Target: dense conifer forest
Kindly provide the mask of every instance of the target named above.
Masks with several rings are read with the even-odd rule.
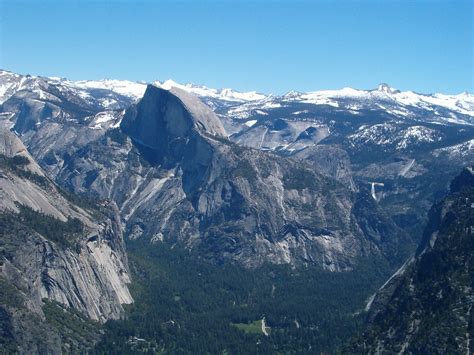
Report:
[[[362,315],[367,299],[386,278],[390,269],[381,263],[375,268],[369,265],[370,261],[363,261],[359,269],[349,272],[333,273],[311,268],[297,270],[284,266],[265,266],[257,269],[247,270],[231,265],[216,266],[200,260],[196,255],[165,244],[156,245],[152,247],[133,242],[129,247],[130,264],[134,275],[133,294],[136,302],[127,309],[126,319],[107,322],[106,334],[96,348],[97,353],[113,350],[119,353],[131,352],[212,353],[290,353],[333,352],[351,336],[362,319]],[[265,317],[268,336],[257,328]],[[378,270],[375,274],[367,270]]]

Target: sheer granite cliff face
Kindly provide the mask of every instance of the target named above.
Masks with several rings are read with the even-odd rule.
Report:
[[[33,160],[19,139],[10,132],[3,129],[0,133],[0,259],[0,279],[21,301],[14,306],[2,298],[1,309],[13,319],[13,336],[18,342],[22,351],[38,352],[41,339],[30,339],[22,346],[25,328],[32,326],[21,321],[22,317],[38,319],[41,324],[46,321],[43,309],[45,300],[57,302],[67,309],[74,310],[95,321],[103,322],[108,319],[119,319],[123,313],[122,305],[134,302],[127,287],[130,280],[117,206],[112,202],[104,202],[99,206],[85,204],[81,207],[50,181]],[[55,352],[62,342],[61,341],[48,344],[47,349]],[[42,335],[54,338],[57,330],[51,329]],[[49,327],[46,323],[40,327]]]
[[[89,229],[86,239],[78,241],[73,250],[59,246],[53,243],[40,234],[33,231],[27,231],[15,224],[12,229],[18,232],[15,239],[11,238],[8,232],[2,229],[2,243],[8,246],[8,252],[4,256],[1,275],[23,292],[28,294],[28,302],[32,311],[41,314],[42,298],[52,300],[79,311],[94,320],[102,322],[108,319],[115,319],[120,317],[123,311],[122,304],[128,304],[133,302],[127,286],[130,281],[127,269],[126,257],[121,248],[121,235],[115,222],[103,221],[98,229]]]
[[[419,248],[415,256],[407,261],[403,267],[389,279],[376,295],[370,305],[366,330],[348,347],[347,352],[378,354],[387,353],[413,353],[417,354],[432,353],[448,354],[453,353],[468,353],[472,352],[474,315],[471,311],[474,301],[474,179],[472,169],[466,169],[451,183],[451,192],[446,198],[431,209],[429,221]]]
[[[309,156],[294,159],[255,149],[240,146],[228,140],[220,119],[196,97],[179,89],[166,90],[149,84],[143,98],[124,112],[108,112],[84,118],[72,115],[68,120],[51,118],[23,133],[21,138],[45,172],[61,186],[79,195],[86,194],[115,201],[120,211],[121,221],[129,238],[154,243],[177,243],[216,263],[236,262],[247,267],[254,267],[266,263],[300,265],[315,264],[327,270],[339,271],[351,269],[362,257],[383,257],[395,262],[405,255],[403,249],[409,249],[406,236],[395,226],[364,189],[357,190],[352,179],[347,156],[337,148],[315,149]],[[19,113],[15,113],[10,120],[17,121]]]
[[[247,267],[254,267],[266,263],[299,265],[314,264],[328,270],[339,271],[352,269],[360,257],[378,256],[397,258],[399,244],[403,244],[404,237],[398,228],[393,225],[365,191],[357,192],[322,174],[311,164],[240,146],[227,140],[221,123],[211,110],[190,94],[177,90],[169,91],[149,85],[142,100],[128,109],[118,129],[90,130],[76,125],[64,129],[53,123],[47,124],[26,140],[43,167],[63,186],[76,193],[87,193],[114,200],[119,207],[123,224],[130,239],[146,240],[152,243],[178,243],[216,263],[236,262]],[[55,145],[48,143],[76,129],[75,136],[90,137],[90,141],[83,144]]]

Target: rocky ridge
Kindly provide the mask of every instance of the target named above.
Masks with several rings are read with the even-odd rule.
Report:
[[[1,309],[7,316],[12,336],[24,352],[38,352],[43,347],[55,353],[63,345],[57,329],[43,332],[45,339],[29,337],[23,328],[36,327],[49,329],[43,309],[45,300],[56,303],[98,322],[119,318],[124,314],[122,305],[134,302],[127,287],[130,282],[128,266],[117,207],[113,202],[103,202],[101,206],[83,203],[81,207],[76,200],[60,189],[47,177],[35,162],[19,139],[9,131],[0,130],[0,213],[1,217],[0,230],[0,279],[3,286],[11,290],[19,300],[16,305],[2,299]],[[27,319],[37,319],[38,324],[32,325]]]
[[[369,310],[367,328],[353,343],[348,352],[379,354],[388,352],[405,353],[470,353],[473,336],[473,315],[471,311],[474,300],[473,283],[474,268],[473,257],[474,245],[473,241],[474,231],[473,209],[474,205],[474,174],[471,168],[464,170],[451,184],[450,194],[442,201],[434,205],[430,213],[430,218],[421,243],[415,256],[407,261],[385,284],[368,305]]]
[[[455,147],[459,146],[464,156],[470,152],[464,140],[473,136],[469,125],[449,122],[434,126],[429,121],[430,106],[422,105],[424,111],[400,117],[388,109],[377,106],[378,99],[401,94],[383,87],[372,91],[334,92],[324,94],[340,101],[337,108],[314,100],[309,102],[303,94],[295,93],[282,96],[236,95],[226,91],[225,100],[219,91],[169,82],[156,84],[159,88],[168,90],[172,94],[181,91],[195,94],[212,107],[220,121],[216,141],[222,141],[225,135],[238,144],[264,150],[271,150],[275,155],[300,160],[303,165],[313,165],[310,169],[331,179],[336,179],[354,192],[368,190],[375,185],[375,202],[402,228],[423,224],[423,211],[427,210],[436,195],[442,193],[453,172],[466,163],[461,156],[457,157]],[[205,178],[207,144],[192,146],[203,140],[195,138],[190,143],[176,135],[177,139],[165,154],[150,154],[150,149],[136,140],[137,135],[124,125],[128,138],[119,130],[127,103],[117,101],[116,111],[100,106],[85,116],[74,112],[65,120],[51,115],[44,119],[33,110],[29,116],[34,123],[20,136],[45,171],[63,186],[77,193],[90,193],[115,200],[120,208],[123,222],[132,237],[158,229],[150,238],[157,241],[164,239],[163,231],[157,227],[148,228],[138,215],[145,212],[145,205],[151,204],[158,192],[165,194],[164,189],[180,180],[184,189],[189,192],[194,189],[192,184]],[[70,95],[84,96],[83,89],[93,98],[96,92],[128,95],[130,104],[139,96],[139,85],[107,81],[75,84],[64,79],[45,78],[57,86],[74,87]],[[3,104],[4,126],[16,125],[21,115],[20,102],[29,95],[24,89],[25,98],[13,94]],[[190,155],[197,146],[200,150],[200,163],[185,164],[174,170],[185,152]],[[341,103],[364,99],[364,106],[357,110]],[[179,193],[168,197],[164,206],[179,203],[183,195]],[[397,140],[386,144],[385,133],[399,137],[397,132],[403,132]],[[244,118],[232,113],[238,108],[250,114]],[[194,137],[214,134],[203,129]],[[166,163],[152,160],[159,157],[172,160]],[[443,155],[453,155],[454,159],[437,159]],[[369,134],[373,130],[382,134],[379,138]],[[99,152],[107,152],[108,159],[101,158]],[[453,112],[465,118],[468,112]],[[405,110],[415,110],[408,103]],[[391,128],[377,130],[378,125]],[[431,132],[426,140],[424,131]],[[187,110],[197,105],[188,104]],[[434,165],[438,166],[433,170],[428,168]],[[129,220],[137,217],[136,223]],[[464,111],[469,107],[463,103]]]

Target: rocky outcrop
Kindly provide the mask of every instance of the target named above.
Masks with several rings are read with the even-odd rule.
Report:
[[[220,119],[196,97],[179,89],[166,90],[150,85],[142,99],[127,110],[121,121],[121,112],[97,114],[82,119],[79,114],[67,120],[52,118],[42,122],[20,136],[43,169],[59,184],[74,193],[110,199],[117,203],[126,232],[130,239],[140,238],[155,243],[178,243],[217,263],[230,261],[253,267],[265,263],[314,264],[333,271],[351,269],[360,257],[373,256],[395,259],[395,248],[405,238],[398,228],[381,228],[386,217],[381,209],[369,199],[365,199],[366,191],[356,191],[347,154],[336,146],[306,148],[292,158],[240,146],[228,140]],[[328,135],[327,129],[311,123],[302,126],[286,120],[269,123],[269,134],[292,135],[296,141],[292,149],[300,150],[303,142],[315,144]],[[10,106],[15,115],[6,122],[16,123],[19,116],[16,106]],[[6,101],[9,105],[19,98],[18,93]]]
[[[118,210],[114,202],[104,201],[100,206],[83,202],[80,206],[48,179],[32,159],[19,139],[7,131],[0,131],[1,152],[0,161],[0,280],[16,293],[23,301],[16,305],[10,304],[2,299],[1,307],[17,324],[21,323],[16,317],[25,312],[30,319],[39,319],[39,323],[47,321],[43,312],[44,300],[54,301],[68,309],[78,311],[90,319],[101,322],[122,317],[123,305],[134,302],[127,287],[130,281]],[[14,337],[26,330],[14,328]],[[35,339],[40,344],[42,339]]]
[[[39,176],[45,176],[42,170],[38,164],[34,160],[20,139],[19,139],[5,128],[0,128],[0,155],[8,158],[19,157],[26,158],[25,163],[23,167],[28,171]]]
[[[85,85],[79,82],[75,83],[64,79],[32,76],[28,75],[24,76],[0,70],[0,111],[6,115],[10,127],[20,135],[32,135],[45,122],[52,121],[64,123],[69,122],[84,122],[98,113],[107,110],[121,110],[136,101],[137,95],[141,97],[140,90],[130,93],[126,90],[121,93],[109,87],[107,82]]]
[[[395,253],[392,246],[404,239],[395,225],[394,229],[380,228],[383,213],[368,199],[360,198],[365,192],[358,193],[319,172],[329,176],[336,174],[341,181],[350,181],[350,173],[343,169],[320,169],[311,164],[236,145],[224,138],[225,132],[217,117],[198,100],[182,92],[171,92],[149,85],[143,99],[127,111],[121,123],[121,130],[95,130],[97,137],[84,144],[73,143],[64,147],[48,144],[51,135],[61,137],[61,128],[54,124],[43,125],[32,139],[27,141],[46,170],[50,172],[60,184],[77,193],[91,193],[117,202],[128,236],[132,239],[140,238],[155,243],[178,243],[217,263],[233,261],[249,267],[268,263],[300,265],[315,264],[332,271],[352,269],[359,257],[391,255]],[[78,128],[62,129],[65,135],[75,129],[87,136],[87,128]],[[364,230],[371,230],[371,237],[367,238]],[[391,246],[386,248],[386,240],[391,240]],[[370,208],[372,216],[364,215]],[[367,208],[359,207],[369,203]]]
[[[1,271],[4,278],[8,280],[20,290],[28,293],[30,310],[41,314],[42,299],[46,298],[55,301],[82,312],[90,318],[102,322],[108,319],[118,318],[123,314],[122,304],[128,304],[133,301],[129,292],[127,285],[130,281],[128,274],[126,261],[114,247],[115,240],[113,235],[118,231],[110,229],[100,237],[93,235],[90,240],[79,244],[81,251],[64,250],[40,235],[35,233],[20,233],[15,240],[4,240],[13,251],[3,260]],[[2,238],[6,239],[6,231],[2,231]]]
[[[319,172],[327,176],[335,179],[353,191],[357,190],[357,188],[352,175],[351,167],[351,163],[347,152],[340,147],[329,145],[315,145],[303,149],[295,153],[293,156],[299,159],[315,164]]]
[[[122,121],[121,126],[122,131],[130,137],[145,158],[154,165],[161,165],[167,169],[171,169],[180,166],[183,171],[183,187],[188,194],[192,194],[198,183],[202,180],[211,161],[213,150],[212,145],[202,136],[209,135],[217,137],[225,137],[225,131],[221,123],[212,111],[196,98],[183,91],[176,89],[176,94],[152,85],[149,85],[142,100],[137,104],[128,109]]]
[[[367,328],[347,349],[348,353],[366,353],[371,354],[394,353],[470,353],[474,335],[472,328],[474,317],[471,311],[474,300],[473,284],[474,266],[474,220],[473,216],[474,196],[474,176],[471,169],[467,169],[451,183],[451,193],[441,202],[433,206],[421,244],[415,256],[407,261],[385,284],[375,296],[370,305]]]

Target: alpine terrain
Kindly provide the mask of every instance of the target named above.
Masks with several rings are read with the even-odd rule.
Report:
[[[461,188],[469,170],[449,184],[474,158],[474,98],[471,94],[450,95],[401,92],[384,84],[373,90],[345,89],[304,93],[292,92],[280,96],[179,84],[172,81],[146,83],[115,80],[77,81],[0,71],[0,144],[1,276],[0,341],[12,351],[29,352],[91,351],[189,353],[299,353],[334,352],[348,342],[366,318],[365,306],[372,295],[378,292],[369,309],[369,325],[362,338],[354,338],[351,349],[366,352],[433,349],[453,343],[470,333],[465,311],[469,294],[468,214],[469,189]],[[437,330],[432,345],[410,341],[429,334],[422,317],[426,287],[441,292],[433,296],[457,309],[451,318],[459,331],[452,335]],[[443,268],[444,257],[453,258],[452,269]],[[464,254],[447,255],[462,243]],[[379,290],[386,279],[404,264],[403,268]],[[400,306],[417,313],[406,313],[396,310]],[[457,280],[447,287],[440,279],[452,280]],[[395,329],[384,328],[388,321]],[[395,301],[385,306],[387,297]]]

